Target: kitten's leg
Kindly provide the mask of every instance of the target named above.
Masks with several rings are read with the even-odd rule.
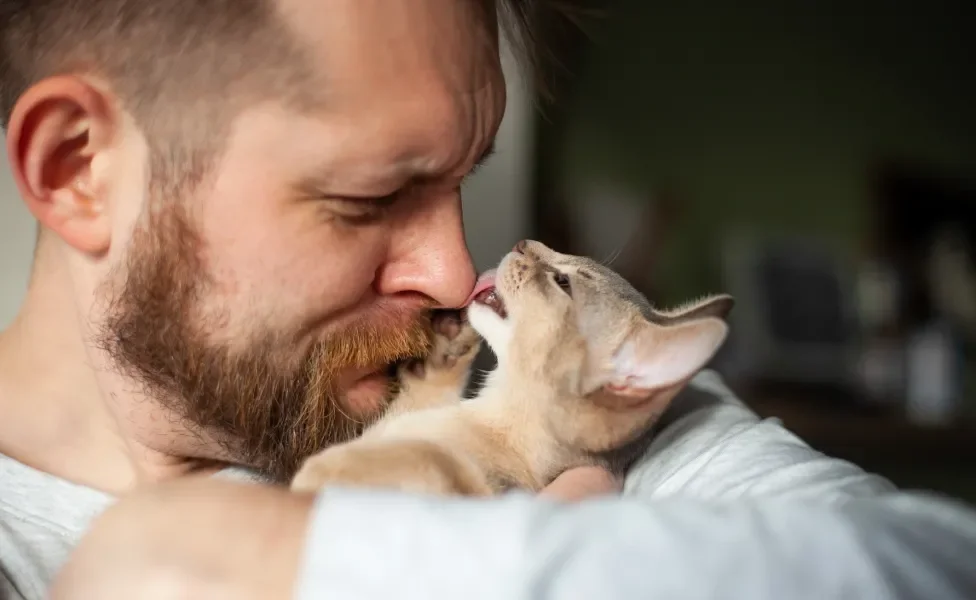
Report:
[[[292,481],[291,490],[302,492],[314,492],[327,485],[388,489],[416,493],[443,495],[481,496],[490,495],[492,490],[483,471],[463,453],[449,451],[437,443],[419,439],[361,439],[328,449],[324,452],[309,459]]]
[[[400,369],[401,390],[389,411],[391,415],[432,407],[457,404],[460,400],[469,377],[472,364],[481,346],[481,339],[460,311],[445,311],[435,316],[432,324],[435,332],[434,348],[426,360],[411,362]]]
[[[466,454],[448,451],[443,445],[420,439],[384,438],[385,429],[396,422],[398,415],[427,408],[457,405],[460,401],[472,364],[481,344],[481,338],[458,312],[446,312],[437,314],[433,323],[435,337],[432,352],[425,360],[404,366],[401,370],[401,390],[381,419],[360,438],[347,443],[329,448],[307,459],[292,481],[291,488],[297,491],[314,491],[328,484],[387,488],[424,493],[459,495],[483,495],[492,492],[485,476]]]

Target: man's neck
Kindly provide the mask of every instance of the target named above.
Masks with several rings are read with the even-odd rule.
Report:
[[[199,462],[191,462],[153,449],[133,434],[141,428],[148,430],[151,424],[135,422],[114,408],[133,407],[132,399],[118,398],[124,387],[120,385],[106,395],[98,377],[98,359],[90,355],[83,340],[83,328],[74,305],[69,301],[75,295],[66,273],[52,269],[34,278],[21,312],[9,328],[0,333],[0,415],[0,452],[27,465],[65,479],[110,493],[121,494],[141,483],[177,477],[199,469]],[[103,379],[117,377],[109,373],[101,373]]]

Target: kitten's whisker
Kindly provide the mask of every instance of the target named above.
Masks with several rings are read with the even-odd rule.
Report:
[[[629,237],[627,239],[620,243],[616,250],[610,252],[607,257],[600,261],[600,264],[609,268],[619,257],[622,253],[626,246],[629,241]]]

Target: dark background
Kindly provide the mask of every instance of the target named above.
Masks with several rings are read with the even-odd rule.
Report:
[[[593,1],[581,35],[552,21],[543,42],[555,45],[563,63],[553,82],[554,104],[543,104],[536,121],[531,235],[561,250],[609,260],[656,303],[667,306],[712,292],[729,291],[737,295],[732,339],[714,365],[760,414],[777,417],[816,447],[875,469],[903,486],[933,489],[976,501],[976,382],[972,347],[976,337],[976,266],[973,261],[976,224],[976,3],[880,1],[783,2],[774,0],[673,2]]]

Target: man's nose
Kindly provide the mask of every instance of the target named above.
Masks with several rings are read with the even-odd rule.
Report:
[[[476,275],[473,263],[465,242],[459,195],[452,198],[430,202],[427,208],[396,228],[391,241],[391,258],[377,276],[378,292],[385,295],[409,293],[420,294],[429,298],[439,307],[450,308],[461,307],[468,298],[475,284]]]

